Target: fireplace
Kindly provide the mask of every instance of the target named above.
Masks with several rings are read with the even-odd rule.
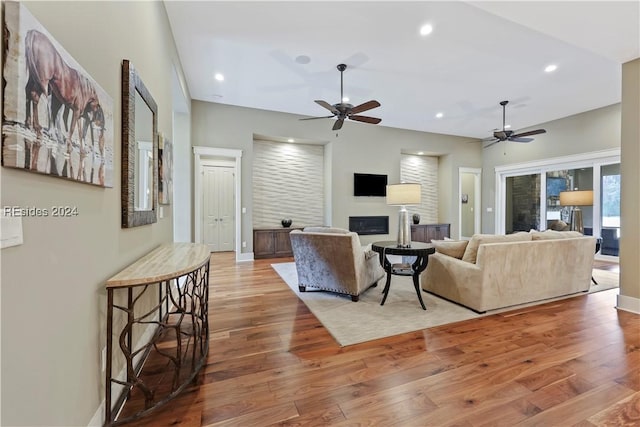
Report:
[[[355,217],[349,217],[349,230],[357,233],[360,235],[364,235],[389,234],[389,216],[357,216]]]

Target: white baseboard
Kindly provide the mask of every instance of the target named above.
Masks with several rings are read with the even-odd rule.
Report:
[[[104,425],[104,421],[105,409],[104,411],[105,400],[103,399],[100,404],[97,410],[92,418],[89,422],[88,427],[100,427]]]
[[[617,303],[616,308],[625,311],[631,312],[636,314],[640,314],[640,299],[624,295],[619,294],[617,297]]]
[[[254,253],[252,252],[248,253],[241,253],[237,254],[236,258],[236,262],[240,262],[253,261],[254,259]]]

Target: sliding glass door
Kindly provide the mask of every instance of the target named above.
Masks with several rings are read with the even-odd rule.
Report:
[[[540,174],[533,174],[529,175],[514,176],[506,178],[506,197],[505,226],[506,234],[533,229],[538,229],[540,225]]]
[[[601,214],[601,235],[602,239],[601,252],[602,255],[618,256],[620,232],[620,163],[615,164],[605,165],[601,167]]]
[[[581,206],[577,207],[569,206],[562,206],[560,202],[560,192],[578,190],[593,190],[593,167],[585,167],[587,168],[567,169],[559,169],[546,172],[546,223],[545,228],[558,229],[556,225],[560,221],[570,225],[570,213],[572,209],[580,209],[582,212],[584,228],[584,233],[588,235],[593,235],[593,206]]]
[[[507,234],[521,231],[555,229],[571,226],[571,211],[579,208],[582,212],[584,234],[597,236],[602,238],[601,254],[617,257],[620,234],[620,159],[619,150],[611,150],[607,152],[592,153],[564,158],[559,158],[510,166],[496,167],[496,222],[495,233],[500,234]],[[563,206],[560,201],[560,192],[576,190],[589,190],[593,192],[593,201],[591,205],[583,206]]]

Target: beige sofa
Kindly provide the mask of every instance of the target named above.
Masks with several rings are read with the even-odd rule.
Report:
[[[377,253],[362,248],[357,233],[338,228],[318,227],[308,227],[303,230],[293,230],[289,233],[298,276],[299,289],[302,293],[309,287],[349,295],[354,302],[359,300],[359,295],[371,286],[375,286],[385,273],[380,265]]]
[[[474,235],[469,242],[434,242],[437,252],[430,256],[427,268],[422,274],[421,281],[424,290],[480,312],[587,291],[591,280],[596,239],[576,232],[562,232],[548,230],[544,232],[528,233],[517,233],[505,236],[489,235]]]

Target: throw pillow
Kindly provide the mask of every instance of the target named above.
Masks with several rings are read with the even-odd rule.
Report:
[[[469,242],[465,240],[461,241],[449,240],[432,240],[431,242],[434,246],[437,252],[459,259],[462,259],[466,248]]]
[[[561,220],[554,220],[549,224],[548,229],[558,231],[569,231],[569,225],[565,222]]]
[[[575,231],[563,231],[545,230],[544,232],[532,233],[532,240],[545,240],[562,239],[579,237],[583,237],[582,233]]]
[[[475,264],[476,262],[478,249],[481,244],[488,243],[514,242],[525,241],[532,241],[532,233],[524,232],[519,232],[514,234],[504,235],[475,234],[469,242],[465,250],[462,260],[468,262]]]
[[[365,253],[365,259],[370,259],[379,255],[377,252],[370,250],[366,250]]]

